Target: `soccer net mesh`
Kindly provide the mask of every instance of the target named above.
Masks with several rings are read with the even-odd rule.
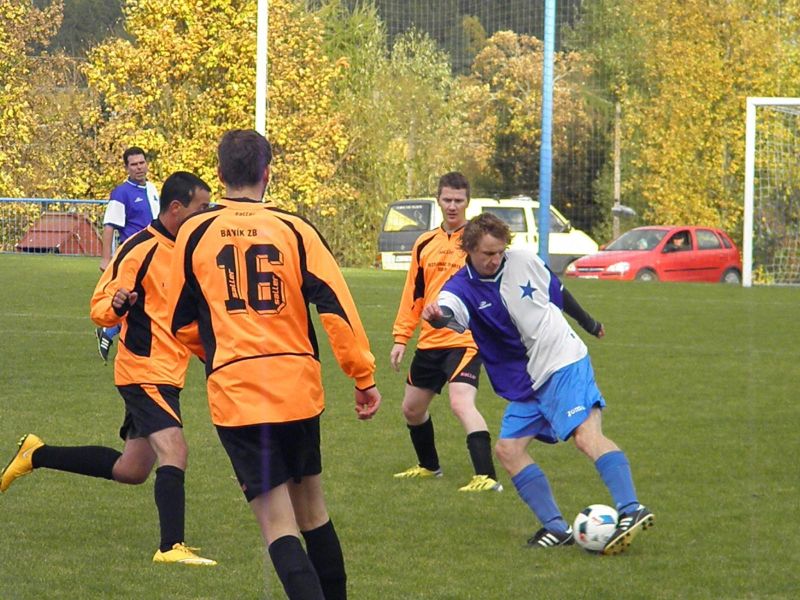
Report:
[[[744,285],[800,285],[800,98],[748,98],[747,113],[747,136],[744,237]]]

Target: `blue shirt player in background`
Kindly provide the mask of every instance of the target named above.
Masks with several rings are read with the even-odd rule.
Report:
[[[444,285],[437,301],[423,308],[422,316],[436,327],[449,327],[459,331],[470,329],[495,392],[508,401],[495,451],[502,465],[508,472],[520,496],[543,525],[528,541],[530,547],[555,547],[574,543],[572,528],[564,519],[555,501],[548,479],[528,453],[528,446],[534,438],[549,443],[572,439],[578,449],[591,459],[614,500],[619,516],[617,528],[603,549],[603,554],[617,554],[625,550],[639,531],[653,525],[654,515],[638,501],[628,460],[616,444],[601,432],[601,412],[605,402],[597,386],[586,346],[569,325],[562,312],[574,318],[591,334],[601,338],[605,332],[603,326],[586,313],[556,277],[530,248],[506,249],[512,238],[508,226],[493,214],[483,213],[466,224],[461,244],[468,257],[467,264]]]
[[[141,147],[133,146],[126,149],[122,155],[127,174],[127,180],[112,190],[105,212],[103,220],[102,249],[99,270],[104,271],[109,264],[116,246],[149,225],[159,214],[159,197],[155,185],[147,180],[148,166],[145,152]],[[95,331],[100,356],[106,362],[115,336],[120,330],[119,326],[107,328],[98,327]],[[115,244],[115,233],[118,237]]]

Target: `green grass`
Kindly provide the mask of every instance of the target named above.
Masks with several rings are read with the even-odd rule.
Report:
[[[324,478],[329,507],[344,545],[352,599],[557,599],[794,598],[797,591],[796,556],[800,555],[800,537],[794,531],[800,477],[799,326],[800,289],[744,289],[722,286],[568,281],[571,292],[607,327],[606,339],[587,339],[600,386],[609,404],[604,416],[606,433],[628,452],[640,497],[657,515],[656,527],[640,536],[626,555],[600,558],[572,548],[548,552],[527,551],[521,545],[538,526],[503,473],[504,494],[464,495],[456,491],[472,475],[462,431],[442,398],[432,408],[445,478],[423,482],[395,481],[390,475],[415,461],[400,409],[404,376],[388,367],[392,323],[404,274],[353,270],[346,272],[377,357],[383,408],[372,422],[356,421],[350,382],[341,375],[323,343],[328,408],[323,418]],[[191,459],[187,477],[187,540],[221,563],[216,569],[184,569],[150,563],[158,535],[151,483],[130,487],[42,469],[16,483],[0,500],[0,599],[283,598],[252,517],[232,476],[231,468],[208,419],[201,368],[193,363],[182,400]],[[121,445],[117,435],[124,406],[113,385],[112,366],[104,367],[97,356],[87,304],[98,274],[96,260],[0,255],[0,463],[8,460],[20,435],[32,430],[54,445]],[[532,446],[533,455],[549,475],[558,501],[569,519],[588,503],[611,503],[592,465],[570,445]],[[504,406],[484,379],[478,402],[495,437]]]

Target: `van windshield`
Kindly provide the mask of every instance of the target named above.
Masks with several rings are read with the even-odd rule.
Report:
[[[490,213],[504,221],[514,233],[527,231],[527,225],[525,221],[525,214],[523,208],[513,207],[487,207],[483,207],[483,212]]]
[[[390,206],[384,220],[383,229],[384,232],[417,231],[424,232],[430,229],[429,225],[430,221],[432,204],[428,203],[415,203],[398,203]]]

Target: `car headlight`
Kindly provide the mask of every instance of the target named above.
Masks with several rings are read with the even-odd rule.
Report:
[[[567,273],[571,273],[576,271],[577,269],[575,265],[575,262],[573,261],[567,266],[566,271]]]
[[[609,272],[624,274],[630,269],[630,264],[627,262],[621,261],[623,262],[618,262],[611,265],[605,269]]]

